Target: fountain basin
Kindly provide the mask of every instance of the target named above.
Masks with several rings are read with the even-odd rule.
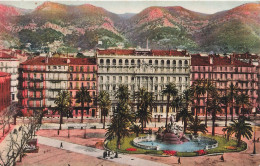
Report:
[[[199,141],[198,139],[194,140],[190,140],[189,142],[184,142],[176,144],[168,143],[170,142],[163,142],[159,140],[154,139],[147,139],[142,141],[140,138],[138,142],[138,147],[141,148],[145,149],[162,150],[172,150],[180,152],[192,152],[204,149],[206,150],[218,147],[218,144],[216,140],[210,138],[204,137],[199,137]]]

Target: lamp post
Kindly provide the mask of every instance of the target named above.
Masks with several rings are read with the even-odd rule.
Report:
[[[256,117],[254,119],[254,142],[253,140],[254,145],[253,150],[253,154],[256,154],[256,147],[255,142],[256,142],[255,138],[256,132],[256,125],[255,121]]]

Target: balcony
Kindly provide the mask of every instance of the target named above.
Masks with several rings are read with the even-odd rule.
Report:
[[[44,88],[44,87],[30,86],[29,85],[28,89],[34,91],[39,90],[43,90]]]

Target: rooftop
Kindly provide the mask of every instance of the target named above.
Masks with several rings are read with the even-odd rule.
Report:
[[[35,59],[28,60],[20,64],[25,65],[70,65],[96,65],[96,63],[94,59],[92,58],[57,58],[51,57],[53,58],[38,57],[33,58]]]
[[[254,65],[237,60],[235,58],[231,57],[232,58],[225,57],[221,57],[218,55],[214,55],[202,56],[199,54],[193,54],[195,55],[191,55],[191,66],[237,66],[250,67],[254,66]],[[213,62],[214,63],[210,64],[210,57],[214,58],[213,59]]]
[[[0,77],[10,76],[11,74],[10,73],[0,72]]]
[[[255,55],[253,55],[249,53],[239,54],[235,54],[234,52],[233,56],[238,59],[260,59],[260,57],[259,56],[254,54]]]
[[[109,49],[105,50],[97,50],[98,55],[140,55],[157,56],[189,56],[189,53],[188,55],[185,49],[185,51],[169,50],[156,50],[142,49],[144,50],[136,49],[127,49],[129,50],[123,49]]]
[[[18,58],[11,55],[4,52],[1,52],[0,50],[0,59],[16,59]]]

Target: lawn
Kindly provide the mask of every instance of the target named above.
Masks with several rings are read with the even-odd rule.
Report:
[[[245,150],[247,148],[247,144],[244,142],[242,142],[241,147],[237,148],[236,149],[236,144],[237,144],[236,140],[230,139],[228,142],[224,137],[220,136],[202,135],[203,136],[215,139],[218,143],[218,147],[213,149],[207,150],[207,154],[221,153],[228,152],[237,152]],[[121,145],[121,149],[118,151],[122,153],[137,154],[150,154],[163,155],[163,151],[161,150],[155,151],[157,150],[148,150],[135,147],[132,143],[133,139],[137,136],[134,134],[133,134],[128,137],[126,137],[122,140]],[[177,152],[176,156],[183,157],[188,157],[197,156],[198,154],[194,152]],[[106,144],[107,148],[111,150],[116,151],[116,143],[117,139],[115,138],[113,139]],[[137,150],[135,151],[127,151],[128,148],[134,148]],[[143,136],[145,136],[145,134],[141,134],[140,137]]]

